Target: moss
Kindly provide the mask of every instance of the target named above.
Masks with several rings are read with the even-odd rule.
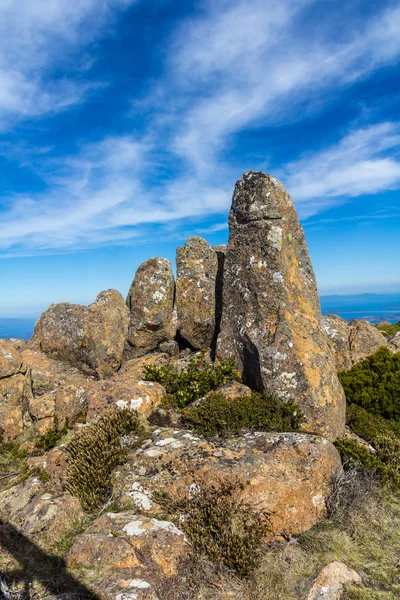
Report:
[[[168,512],[178,516],[179,527],[183,530],[191,542],[195,551],[199,556],[205,555],[216,564],[223,564],[241,576],[247,577],[260,562],[263,539],[270,528],[269,514],[265,511],[256,509],[243,501],[241,497],[245,484],[237,480],[221,480],[215,483],[198,479],[192,485],[186,496],[173,496],[166,492],[157,495],[157,500]]]
[[[180,373],[170,365],[161,367],[151,366],[147,366],[144,371],[144,379],[148,381],[158,382],[164,386],[168,395],[170,403],[175,406],[182,408],[212,391],[232,381],[241,381],[241,378],[235,370],[232,363],[225,361],[213,366],[201,359],[198,361],[194,360],[190,361],[188,368]]]
[[[67,433],[69,428],[69,423],[67,418],[64,425],[62,429],[59,428],[59,421],[57,416],[55,414],[54,419],[54,427],[38,438],[35,443],[36,447],[41,449],[45,451],[48,451],[55,447],[61,438]]]
[[[400,320],[397,324],[393,324],[377,325],[377,329],[382,332],[383,335],[388,339],[392,337],[399,331],[400,331]]]
[[[400,352],[392,353],[387,347],[381,347],[363,362],[355,365],[350,370],[339,372],[339,378],[343,386],[348,404],[356,404],[374,415],[378,415],[390,420],[400,420]]]
[[[227,398],[221,394],[211,393],[203,400],[199,406],[190,406],[183,411],[183,419],[192,427],[206,436],[222,436],[228,434],[237,434],[245,430],[272,431],[290,431],[297,430],[304,419],[303,415],[295,403],[291,401],[284,403],[280,402],[271,394],[265,393],[261,394],[255,392],[247,396],[242,396],[235,398]]]
[[[140,428],[140,423],[136,412],[126,409],[114,409],[104,415],[97,421],[85,427],[76,434],[68,445],[69,458],[65,486],[70,493],[78,498],[84,510],[88,512],[93,512],[102,504],[106,502],[109,497],[111,489],[111,474],[114,468],[123,461],[126,453],[122,446],[121,436],[133,432],[138,432]]]

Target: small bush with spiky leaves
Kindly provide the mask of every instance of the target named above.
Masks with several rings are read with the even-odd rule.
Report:
[[[185,495],[174,496],[167,492],[157,494],[157,500],[170,514],[179,516],[179,526],[189,538],[195,551],[200,555],[205,555],[215,563],[226,566],[241,576],[248,576],[259,563],[264,539],[270,528],[270,514],[265,510],[258,509],[244,501],[242,497],[243,490],[246,484],[237,479],[229,480],[222,479],[214,483],[200,479],[196,479]]]
[[[387,348],[383,346],[361,363],[354,365],[350,370],[339,372],[339,378],[343,386],[348,404],[356,404],[374,415],[379,415],[387,419],[400,420],[400,352],[393,353]]]
[[[140,423],[136,412],[125,409],[113,409],[94,422],[80,430],[73,438],[67,447],[69,454],[68,468],[66,476],[65,487],[70,493],[78,498],[84,510],[88,512],[92,512],[108,500],[111,489],[111,474],[114,468],[123,461],[125,454],[120,437],[133,432],[139,432]]]
[[[168,395],[170,403],[175,406],[181,408],[204,396],[209,392],[215,390],[228,383],[234,381],[241,381],[241,378],[234,368],[233,364],[227,361],[223,361],[218,364],[213,366],[203,360],[198,361],[191,360],[187,369],[179,373],[170,365],[161,367],[153,366],[146,366],[144,373],[144,379],[148,381],[158,382],[164,386]]]
[[[291,431],[298,430],[300,424],[304,421],[304,417],[297,405],[291,401],[284,403],[279,401],[273,394],[253,392],[251,395],[234,398],[227,398],[223,395],[218,393],[211,393],[203,400],[199,406],[189,406],[183,412],[183,419],[192,427],[205,436],[221,436],[229,434],[238,434],[245,430],[270,431]]]

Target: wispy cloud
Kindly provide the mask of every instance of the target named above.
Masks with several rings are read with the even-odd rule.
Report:
[[[59,75],[56,68],[70,69],[74,75],[85,72],[93,59],[87,47],[105,27],[110,28],[116,13],[136,0],[81,0],[77,3],[66,0],[3,0],[0,4],[0,131],[9,128],[16,120],[55,113],[81,101],[89,91],[98,88],[99,82]]]

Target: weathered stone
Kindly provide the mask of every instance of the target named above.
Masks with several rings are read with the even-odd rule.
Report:
[[[317,523],[324,515],[333,477],[341,467],[340,457],[335,447],[326,438],[296,433],[256,433],[225,440],[223,447],[219,443],[202,439],[185,430],[157,429],[142,447],[130,453],[127,464],[115,471],[115,495],[122,508],[133,504],[142,512],[150,511],[154,514],[163,514],[163,509],[158,506],[154,492],[163,490],[180,495],[186,494],[195,477],[208,482],[216,482],[222,478],[246,481],[243,491],[243,500],[259,508],[264,508],[271,512],[272,529],[271,537],[305,531]]]
[[[237,398],[250,395],[252,391],[249,387],[239,382],[233,381],[219,388],[214,392],[210,392],[207,395],[216,393],[224,396],[225,398],[233,400]]]
[[[326,335],[322,328],[318,293],[306,243],[292,200],[280,182],[274,178],[259,172],[247,172],[236,184],[229,219],[230,234],[224,268],[223,293],[223,309],[220,334],[218,339],[217,356],[234,361],[237,368],[243,372],[245,383],[254,389],[274,391],[281,400],[295,399],[307,419],[307,430],[319,433],[332,440],[341,434],[345,419],[345,400]]]
[[[110,377],[120,366],[129,323],[129,312],[121,295],[116,290],[109,290],[100,293],[97,297],[95,302],[87,307],[66,303],[53,305],[44,313],[36,324],[34,334],[31,341],[32,349],[41,351],[53,358],[67,362],[90,374],[95,374],[99,377]]]
[[[170,341],[175,335],[172,324],[175,284],[171,264],[167,259],[159,258],[153,258],[144,262],[137,270],[127,298],[127,304],[130,310],[130,322],[126,350],[127,357],[139,357],[157,349],[160,343]]]
[[[29,404],[29,412],[32,418],[36,420],[42,419],[46,417],[53,417],[55,414],[55,392],[50,393],[45,395],[37,398],[30,399]]]
[[[352,364],[349,339],[350,329],[348,322],[336,315],[330,315],[322,317],[322,323],[328,336],[329,344],[334,356],[337,370],[347,370],[351,368]]]
[[[385,337],[373,324],[365,320],[354,320],[350,322],[350,327],[349,340],[352,364],[360,362],[368,356],[376,351],[379,347],[388,345],[387,339]]]
[[[156,353],[133,359],[132,359],[125,363],[122,368],[118,372],[118,379],[121,380],[123,379],[127,381],[137,380],[142,380],[144,376],[145,367],[152,366],[159,367],[166,366],[170,361],[170,357],[165,353]]]
[[[195,349],[209,349],[213,340],[216,324],[216,281],[218,269],[218,259],[217,254],[207,242],[200,237],[195,236],[188,239],[184,247],[178,247],[176,255],[177,269],[176,300],[178,319],[178,327],[179,335]]]
[[[14,375],[0,379],[0,440],[7,442],[13,440],[23,432],[27,424],[25,420],[25,413],[27,416],[27,405],[29,394],[26,377],[21,372]]]
[[[160,405],[166,393],[164,388],[160,384],[151,382],[130,380],[117,377],[110,380],[97,382],[88,393],[87,410],[87,421],[90,421],[100,416],[105,410],[116,406],[120,408],[126,407],[137,411],[139,415],[146,417],[150,416],[154,409]]]
[[[97,518],[91,526],[76,539],[66,558],[67,566],[72,569],[88,570],[85,583],[105,600],[121,600],[156,599],[155,589],[164,581],[177,574],[180,561],[190,552],[190,547],[183,533],[170,522],[144,517],[132,511],[121,513],[107,513]]]
[[[344,584],[361,584],[361,579],[357,572],[352,569],[350,569],[343,563],[338,560],[327,565],[322,569],[310,591],[307,597],[307,600],[340,600],[344,591]]]
[[[5,340],[0,340],[0,379],[2,378],[9,377],[14,374],[18,373],[21,369],[22,365],[22,358],[20,353],[9,341]]]
[[[164,353],[173,358],[175,358],[179,356],[179,343],[174,340],[172,340],[168,342],[164,342],[159,345],[159,348],[160,352]]]
[[[388,340],[389,347],[395,352],[399,351],[400,349],[400,331],[398,331],[393,337]]]

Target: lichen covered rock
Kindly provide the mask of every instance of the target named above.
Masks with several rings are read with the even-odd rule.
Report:
[[[178,320],[178,330],[181,337],[195,349],[206,349],[210,348],[214,335],[216,324],[216,281],[218,270],[218,257],[216,252],[203,238],[195,236],[188,239],[184,247],[178,247],[176,256],[177,268],[176,300]]]
[[[13,344],[6,340],[0,340],[0,379],[10,376],[19,372],[21,368],[22,364],[22,358],[19,350],[15,348]]]
[[[335,447],[324,438],[296,433],[255,433],[225,440],[223,444],[202,439],[185,430],[157,429],[141,448],[130,453],[128,463],[115,472],[115,496],[122,507],[135,505],[139,511],[163,514],[164,509],[158,505],[156,492],[165,491],[178,494],[186,493],[197,477],[212,483],[224,478],[231,480],[235,478],[246,483],[243,490],[243,500],[258,508],[264,508],[271,513],[272,537],[285,533],[298,533],[313,527],[324,515],[333,477],[341,467],[340,457]]]
[[[120,367],[129,323],[129,311],[121,295],[116,290],[107,290],[98,295],[95,302],[87,307],[68,303],[54,304],[42,315],[36,324],[34,334],[31,341],[31,349],[39,350],[53,358],[65,361],[89,374],[94,374],[101,378],[108,378]]]
[[[329,344],[335,359],[335,362],[337,370],[346,370],[351,368],[353,363],[351,359],[349,335],[350,333],[350,328],[348,322],[336,315],[330,315],[322,317],[322,323],[328,336]]]
[[[388,342],[384,335],[372,324],[365,320],[352,320],[349,325],[350,329],[349,336],[349,341],[352,365],[353,364],[360,362],[373,353],[381,346],[387,346]]]
[[[126,350],[127,357],[139,357],[156,350],[161,343],[171,341],[175,334],[172,323],[175,285],[171,264],[167,259],[159,258],[153,258],[144,262],[137,270],[127,297],[127,304],[130,310],[130,322]]]
[[[224,265],[222,321],[217,347],[217,357],[234,361],[237,368],[243,372],[245,383],[254,389],[274,391],[281,400],[294,399],[307,418],[307,430],[322,434],[332,441],[341,434],[345,419],[345,400],[326,335],[321,326],[321,316],[316,283],[303,231],[300,225],[292,200],[280,182],[274,178],[259,172],[247,172],[236,184],[229,219],[230,236]]]
[[[343,597],[344,587],[345,584],[361,584],[361,578],[356,571],[347,567],[343,562],[337,561],[330,563],[323,568],[319,574],[307,597],[307,600],[339,600]]]

